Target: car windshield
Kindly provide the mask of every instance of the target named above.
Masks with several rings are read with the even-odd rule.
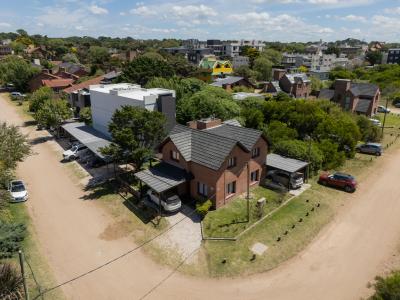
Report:
[[[18,184],[20,185],[15,185],[11,187],[11,192],[20,192],[25,191],[25,188],[23,184]]]

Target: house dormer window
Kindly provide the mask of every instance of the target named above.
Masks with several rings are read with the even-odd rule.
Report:
[[[176,161],[180,161],[179,160],[180,157],[179,152],[172,150],[171,153],[171,159]]]
[[[230,159],[229,157],[228,164],[228,168],[231,168],[236,166],[236,157],[231,157]]]
[[[258,157],[260,154],[260,148],[258,147],[254,148],[252,150],[252,158]]]

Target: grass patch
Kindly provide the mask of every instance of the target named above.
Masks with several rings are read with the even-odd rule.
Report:
[[[249,220],[247,214],[247,200],[242,196],[232,200],[232,201],[223,207],[215,211],[212,211],[207,214],[203,222],[203,229],[206,237],[234,237],[259,220],[259,211],[257,207],[257,200],[264,197],[266,199],[266,203],[263,208],[263,215],[267,214],[281,205],[285,197],[284,195],[259,186],[251,189],[250,199]]]
[[[13,223],[22,223],[26,225],[27,229],[27,234],[22,244],[22,249],[26,259],[32,267],[35,276],[42,290],[49,287],[55,286],[56,282],[48,265],[45,259],[40,252],[35,231],[30,219],[29,214],[25,205],[21,203],[22,204],[11,204],[6,214],[7,221]],[[31,299],[38,295],[39,290],[30,271],[29,266],[25,263],[25,271],[27,276],[28,288]],[[57,300],[65,299],[63,294],[59,288],[47,294],[46,297]],[[18,254],[15,254],[15,256],[9,260],[19,269],[19,263]]]

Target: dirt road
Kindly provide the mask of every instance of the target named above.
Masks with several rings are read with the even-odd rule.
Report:
[[[199,279],[175,274],[149,295],[146,299],[330,299],[358,299],[367,292],[366,284],[379,272],[382,266],[393,254],[400,238],[400,190],[398,186],[398,169],[400,165],[400,151],[382,156],[378,166],[355,194],[348,196],[348,202],[336,217],[301,254],[270,272],[241,279],[225,279],[219,280]],[[93,202],[81,200],[84,193],[69,177],[54,153],[55,143],[49,142],[36,144],[33,148],[35,153],[19,166],[18,173],[27,183],[31,195],[27,205],[37,232],[42,251],[47,258],[58,282],[62,282],[90,269],[136,246],[129,240],[124,238],[112,241],[102,240],[99,236],[113,221],[112,217],[106,214]],[[137,251],[98,271],[62,287],[67,299],[139,299],[167,275],[171,271],[155,264],[141,252]],[[0,120],[21,125],[22,120],[13,107],[0,98]],[[32,136],[39,134],[30,128],[22,128],[27,134],[30,130]]]

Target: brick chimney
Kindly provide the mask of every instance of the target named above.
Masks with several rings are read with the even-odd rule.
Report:
[[[335,84],[335,90],[342,91],[340,92],[345,92],[349,90],[350,90],[351,84],[351,80],[349,79],[336,79]]]
[[[195,129],[202,130],[212,128],[221,125],[222,123],[221,119],[215,118],[205,118],[207,119],[203,119],[195,121],[191,121],[187,123],[187,126],[193,129]]]
[[[281,78],[286,74],[286,70],[282,69],[273,69],[273,81],[280,81]]]

